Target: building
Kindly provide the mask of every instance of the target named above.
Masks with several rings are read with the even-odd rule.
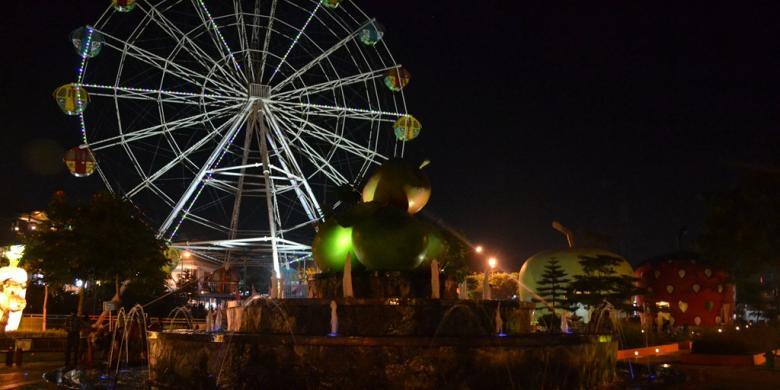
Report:
[[[642,263],[636,268],[635,275],[639,280],[639,287],[645,289],[647,294],[637,298],[637,303],[645,312],[656,325],[662,325],[665,320],[676,326],[696,326],[713,327],[732,323],[734,317],[736,294],[735,286],[729,282],[729,275],[724,271],[710,265],[696,254],[688,252],[680,252],[653,258]]]
[[[584,275],[584,271],[580,261],[583,257],[590,257],[607,256],[619,259],[619,264],[615,268],[616,273],[620,275],[633,275],[633,269],[628,261],[616,254],[606,250],[593,248],[580,248],[576,247],[559,250],[550,250],[541,252],[532,256],[525,261],[520,271],[519,279],[522,284],[520,287],[520,300],[529,302],[534,301],[536,294],[537,296],[538,282],[545,271],[545,267],[549,264],[551,260],[557,260],[559,265],[571,280],[575,275]],[[588,310],[581,306],[576,311],[576,315],[582,318],[585,322],[589,322],[589,314]],[[537,318],[542,314],[540,310],[536,310],[536,315]]]

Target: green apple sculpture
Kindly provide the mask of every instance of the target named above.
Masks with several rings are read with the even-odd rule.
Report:
[[[392,206],[387,206],[376,211],[373,215],[358,222],[354,227],[352,233],[352,239],[358,259],[368,270],[379,271],[403,271],[416,269],[425,260],[425,252],[428,242],[425,226],[415,219],[405,211]]]

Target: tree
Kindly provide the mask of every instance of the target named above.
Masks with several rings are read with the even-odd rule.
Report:
[[[753,170],[744,176],[736,188],[713,196],[710,200],[710,211],[705,223],[704,231],[699,240],[699,245],[704,257],[723,270],[729,271],[736,285],[739,301],[745,303],[762,312],[769,318],[776,318],[780,312],[780,245],[780,174],[775,170]]]
[[[491,295],[492,299],[503,300],[509,300],[516,296],[518,292],[518,273],[491,272],[490,275],[489,284],[491,288]],[[484,273],[476,273],[468,276],[467,280],[470,297],[474,299],[481,299],[482,295]]]
[[[539,280],[537,280],[537,294],[548,303],[538,307],[539,310],[546,309],[555,316],[555,309],[566,310],[570,310],[570,308],[566,303],[566,293],[571,279],[568,278],[568,274],[561,268],[557,259],[552,258],[544,267],[544,272]]]
[[[619,309],[627,311],[633,308],[630,302],[631,297],[640,293],[635,286],[636,279],[632,276],[618,274],[614,269],[623,261],[619,258],[606,255],[580,256],[579,262],[583,268],[583,275],[575,275],[573,280],[569,285],[568,300],[573,303],[579,303],[591,309],[598,310],[606,302]]]
[[[120,304],[124,289],[133,282],[144,292],[159,292],[164,285],[167,275],[162,268],[169,262],[165,255],[166,246],[163,241],[157,239],[153,230],[144,220],[139,210],[128,202],[106,193],[95,194],[87,203],[71,204],[63,192],[58,192],[54,197],[48,209],[49,221],[26,238],[25,265],[42,274],[49,285],[59,289],[78,280],[88,286],[100,283],[114,285],[114,303]],[[84,288],[79,288],[78,314],[83,314]]]
[[[442,235],[445,247],[440,263],[445,275],[459,282],[465,280],[471,269],[476,269],[472,265],[475,261],[474,251],[465,239],[463,235],[443,227],[440,231]]]

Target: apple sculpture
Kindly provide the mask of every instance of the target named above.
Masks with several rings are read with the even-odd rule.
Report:
[[[353,270],[361,266],[354,251],[352,241],[352,227],[344,227],[338,224],[335,219],[331,219],[320,226],[312,245],[312,250],[315,262],[322,272],[339,272],[343,271],[347,258],[351,253],[351,264]]]
[[[432,223],[428,222],[423,222],[428,239],[423,255],[423,261],[420,267],[421,271],[425,272],[429,271],[430,265],[433,259],[441,260],[448,250],[446,242],[439,227]]]
[[[416,269],[424,261],[428,238],[425,226],[410,215],[404,210],[391,206],[386,206],[379,209],[369,217],[357,222],[352,231],[352,240],[357,258],[369,271],[403,271]]]
[[[431,191],[430,180],[422,170],[425,165],[417,167],[402,160],[394,159],[386,162],[370,177],[362,191],[362,202],[334,216],[321,226],[312,246],[315,262],[323,272],[342,272],[348,254],[352,253],[353,269],[359,264],[371,271],[409,271],[417,269],[425,260],[435,258],[444,253],[444,243],[432,226],[413,217],[429,202]]]
[[[431,182],[427,175],[422,169],[427,163],[419,167],[410,164],[404,160],[392,159],[383,164],[368,180],[362,192],[363,202],[376,202],[391,205],[402,208],[410,214],[416,214],[425,207],[431,197]]]

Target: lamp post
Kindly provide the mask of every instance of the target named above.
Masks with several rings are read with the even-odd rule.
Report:
[[[483,299],[488,300],[492,299],[491,295],[491,291],[489,283],[490,276],[493,270],[497,266],[498,260],[494,257],[490,257],[487,263],[488,266],[485,271],[483,281]]]

